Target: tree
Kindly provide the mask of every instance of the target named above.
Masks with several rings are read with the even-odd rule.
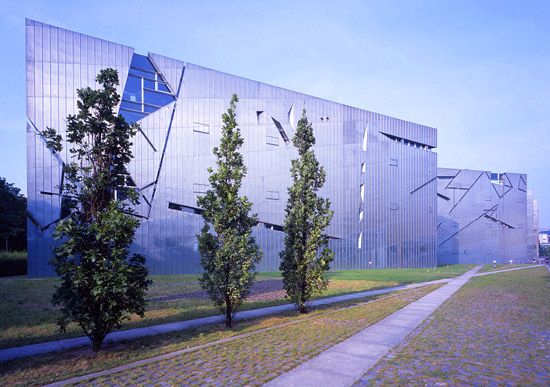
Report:
[[[0,237],[5,243],[5,250],[9,251],[9,244],[8,240],[12,238],[11,249],[26,249],[26,221],[27,215],[26,202],[26,198],[20,194],[20,189],[16,187],[11,183],[8,183],[5,178],[0,177]]]
[[[334,254],[328,247],[328,237],[324,232],[331,220],[334,212],[330,210],[330,201],[317,196],[317,192],[325,182],[325,172],[317,160],[312,147],[315,143],[312,125],[307,121],[305,108],[292,141],[298,152],[299,158],[291,161],[291,173],[293,184],[288,190],[289,197],[286,208],[286,216],[284,224],[285,240],[285,247],[280,253],[281,262],[279,268],[283,276],[283,284],[289,298],[296,306],[300,313],[307,313],[312,296],[326,289],[328,282],[323,276],[323,272],[329,270]]]
[[[227,112],[222,115],[223,124],[220,147],[214,147],[213,152],[217,158],[217,171],[213,172],[212,168],[208,169],[211,188],[204,196],[198,198],[198,206],[203,208],[202,216],[204,223],[201,234],[197,235],[199,251],[202,257],[201,262],[204,272],[200,280],[201,285],[225,317],[226,327],[231,327],[234,316],[248,294],[256,274],[255,266],[261,259],[262,253],[252,236],[252,229],[257,223],[257,214],[249,215],[252,205],[246,197],[238,197],[242,182],[246,172],[243,157],[238,151],[244,141],[237,126],[235,109],[238,99],[234,93]]]
[[[539,242],[539,255],[542,256],[550,256],[550,246],[542,246]]]
[[[99,351],[106,335],[125,320],[134,312],[143,318],[145,307],[144,296],[149,284],[144,256],[129,253],[129,247],[133,241],[139,223],[131,207],[139,202],[137,193],[124,187],[126,168],[132,157],[130,140],[137,130],[137,124],[129,125],[122,116],[115,113],[120,97],[116,90],[118,83],[118,72],[113,69],[101,70],[96,80],[102,87],[97,90],[89,88],[77,90],[79,114],[67,117],[67,140],[73,161],[64,167],[65,183],[62,188],[64,196],[70,199],[69,216],[56,224],[54,237],[62,242],[60,246],[54,249],[54,258],[50,261],[62,281],[52,298],[52,303],[63,305],[58,323],[62,332],[70,322],[76,322],[92,342],[94,352]],[[49,147],[55,152],[62,151],[62,137],[49,127],[44,132]],[[122,202],[119,197],[128,198]]]

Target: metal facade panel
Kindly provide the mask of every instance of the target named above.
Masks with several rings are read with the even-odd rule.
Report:
[[[66,134],[66,115],[76,113],[76,88],[96,87],[95,76],[101,67],[100,63],[105,63],[105,67],[113,67],[118,69],[122,81],[126,79],[130,60],[116,59],[110,55],[103,56],[101,51],[93,52],[94,47],[101,49],[101,40],[29,20],[26,20],[27,112],[27,134],[28,166],[27,180],[28,190],[28,210],[32,219],[28,224],[29,276],[53,275],[52,269],[47,263],[51,255],[54,243],[51,233],[61,211],[61,196],[58,188],[61,182],[62,163],[67,161],[69,153],[67,147],[59,154],[52,154],[46,147],[41,133],[47,127],[54,127],[62,136]],[[123,83],[118,90],[122,93]]]
[[[237,119],[245,141],[242,150],[249,171],[241,191],[254,203],[253,208],[260,220],[254,234],[265,255],[258,270],[278,270],[284,235],[281,230],[290,183],[290,161],[298,155],[290,141],[304,106],[316,136],[315,152],[326,172],[326,183],[319,194],[330,199],[334,217],[327,231],[336,258],[332,269],[355,269],[436,266],[436,236],[437,205],[436,154],[427,148],[436,145],[436,130],[431,128],[235,76],[154,54],[148,55],[175,93],[183,76],[180,92],[175,101],[140,120],[141,130],[133,140],[134,157],[128,170],[142,193],[142,202],[136,211],[144,217],[131,250],[145,254],[151,274],[196,273],[201,271],[195,236],[200,230],[202,220],[194,211],[198,195],[209,188],[207,168],[216,166],[212,148],[219,144],[223,114],[233,93],[238,95]],[[56,28],[58,61],[65,61],[65,66],[51,65],[52,49],[44,43],[43,34],[50,34],[52,28],[27,21],[27,99],[29,119],[38,130],[28,135],[29,166],[29,212],[55,216],[52,200],[42,198],[39,187],[52,187],[60,177],[42,144],[39,133],[46,121],[61,126],[66,114],[74,114],[76,107],[75,88],[94,86],[94,78],[101,67],[115,67],[121,75],[119,94],[123,91],[134,49]],[[45,262],[49,258],[50,228],[43,230],[32,225],[29,234],[29,275],[51,274]],[[55,83],[51,90],[46,86],[49,81]],[[402,140],[391,139],[387,134],[392,134]],[[61,156],[65,161],[68,154],[65,150]]]
[[[499,263],[530,263],[534,253],[530,247],[528,228],[532,227],[529,222],[526,191],[522,190],[520,182],[526,182],[526,175],[511,173],[499,174],[499,182],[495,183],[490,172],[466,170],[453,170],[441,168],[438,171],[438,264],[489,264],[495,261]]]

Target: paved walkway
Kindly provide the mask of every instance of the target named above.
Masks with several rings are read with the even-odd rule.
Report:
[[[509,275],[475,277],[438,310],[417,327],[408,337],[395,347],[355,383],[353,387],[392,386],[454,386],[458,387],[481,386],[496,387],[513,386],[550,387],[550,304],[548,300],[548,272],[541,268],[519,276]]]
[[[390,350],[399,343],[422,322],[475,275],[483,265],[479,265],[466,273],[451,280],[445,285],[420,299],[412,303],[348,339],[334,346],[290,371],[270,381],[266,386],[275,387],[307,386],[318,387],[329,387],[350,386],[371,368]]]
[[[164,333],[179,331],[200,326],[219,323],[223,321],[223,317],[217,315],[208,317],[190,320],[113,332],[108,335],[104,342],[109,343],[127,340]],[[0,349],[0,361],[16,358],[30,356],[80,347],[90,346],[90,340],[86,337],[79,337],[74,338],[10,348]],[[326,298],[314,301],[312,305],[324,305],[376,295],[391,293],[396,291],[412,289],[429,285],[448,282],[450,279],[437,280],[382,289]],[[293,304],[286,304],[277,306],[263,308],[239,312],[233,321],[249,319],[290,311],[295,309]]]
[[[183,330],[200,326],[219,323],[222,321],[220,316],[212,316],[203,318],[159,325],[113,332],[108,335],[105,341],[105,343],[123,341],[146,336],[150,336],[158,334]],[[3,361],[16,358],[36,355],[73,348],[89,346],[91,341],[86,337],[74,338],[3,349],[0,349],[0,361]],[[321,299],[314,301],[313,305],[325,305],[343,301],[356,299],[374,295],[385,294],[397,291],[417,288],[439,283],[449,283],[452,279],[437,280],[388,288],[384,289],[363,292]],[[290,304],[239,312],[235,319],[236,321],[245,319],[249,319],[289,311],[294,309],[294,305]],[[480,274],[477,275],[483,275],[492,274],[505,271],[518,270],[534,266],[516,268]]]

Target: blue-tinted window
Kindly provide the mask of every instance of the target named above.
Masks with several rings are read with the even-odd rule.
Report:
[[[135,77],[129,76],[127,80],[122,98],[125,100],[132,101],[141,102],[141,92],[142,88],[141,83],[141,79]]]
[[[131,123],[136,122],[145,117],[148,114],[143,113],[133,112],[121,109],[120,110],[120,114],[125,118],[127,122]]]
[[[138,103],[134,103],[124,100],[121,103],[121,109],[128,109],[140,111],[142,110],[142,104]]]
[[[134,54],[132,58],[131,66],[123,94],[120,109],[120,113],[130,122],[135,122],[162,107],[174,101],[175,97],[171,92],[162,76],[157,72],[152,63],[147,56]]]
[[[155,80],[155,73],[148,72],[137,69],[132,68],[129,70],[129,74],[148,79]]]
[[[144,90],[144,102],[150,104],[156,105],[160,107],[164,106],[170,103],[170,102],[174,101],[174,97],[170,95],[158,93],[152,91],[146,90]]]
[[[155,81],[152,81],[148,79],[144,79],[144,88],[155,90]]]
[[[155,68],[152,65],[147,56],[136,54],[134,52],[131,63],[131,67],[134,67],[140,69],[148,70],[154,72],[156,72]]]
[[[167,92],[170,93],[170,91],[168,87],[166,87],[168,86],[162,83],[158,83],[158,90],[161,91]]]
[[[159,107],[155,106],[148,105],[144,104],[143,106],[146,113],[151,113],[159,109]]]

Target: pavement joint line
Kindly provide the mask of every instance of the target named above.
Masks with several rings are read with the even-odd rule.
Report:
[[[427,285],[420,287],[411,289],[393,294],[377,299],[365,301],[358,304],[345,307],[296,320],[274,326],[261,329],[207,343],[161,355],[141,360],[114,368],[93,373],[57,382],[43,386],[44,387],[58,387],[73,383],[75,383],[90,379],[107,375],[126,370],[147,364],[163,360],[183,354],[212,346],[239,339],[248,337],[255,334],[291,325],[298,324],[313,319],[336,313],[365,305],[370,303],[374,303],[419,290],[433,285]]]
[[[391,321],[400,318],[398,314],[392,313],[383,319],[345,340],[324,351],[293,369],[269,381],[265,386],[272,387],[290,387],[294,386],[307,387],[345,387],[349,386],[359,379],[387,353],[406,338],[409,334],[427,318],[435,312],[438,308],[458,291],[460,287],[471,279],[483,265],[479,265],[450,281],[451,285],[452,290],[448,292],[449,284],[443,286],[416,301],[409,304],[410,305],[420,302],[426,297],[441,298],[441,303],[424,312],[424,319],[411,321],[408,327],[396,326]],[[384,350],[380,350],[380,339],[377,343],[379,355],[371,357],[368,362],[364,357],[349,354],[345,358],[339,355],[347,347],[357,345],[363,345],[364,349],[369,347],[369,342],[376,342],[382,332],[387,339],[390,335],[392,339],[386,341]],[[337,368],[339,371],[346,370],[348,376],[353,377],[354,381],[350,383],[348,378],[342,378],[337,381],[327,379],[334,373]],[[313,378],[310,373],[312,367],[320,374]],[[459,283],[461,286],[452,286]],[[319,367],[320,363],[325,367]]]
[[[106,343],[110,343],[159,334],[180,331],[201,326],[219,323],[223,321],[222,316],[216,315],[191,320],[187,320],[119,331],[110,333],[104,341]],[[0,362],[12,359],[42,354],[74,348],[90,346],[90,340],[86,337],[77,337],[61,340],[0,349]],[[363,298],[375,295],[391,293],[402,290],[415,289],[440,283],[446,283],[452,279],[441,279],[436,280],[367,291],[314,300],[311,306],[316,306],[327,305],[339,302]],[[289,311],[295,310],[294,304],[285,304],[270,307],[255,309],[239,312],[233,321],[238,321],[271,315]]]
[[[221,322],[222,318],[217,315],[197,319],[180,321],[125,330],[109,333],[104,343],[112,343],[137,338],[178,331]],[[86,336],[72,338],[0,349],[0,362],[12,359],[37,355],[74,348],[90,346],[90,341]],[[400,290],[413,289],[439,283],[447,283],[459,277],[450,278],[428,281],[414,284],[400,285],[391,288],[379,289],[331,297],[315,300],[312,305],[316,306],[323,305],[375,295],[389,293]],[[250,310],[241,312],[235,317],[234,321],[244,320],[289,311],[294,309],[293,303]],[[485,275],[540,266],[541,265],[531,265],[527,267],[508,269],[478,274],[476,275]]]

